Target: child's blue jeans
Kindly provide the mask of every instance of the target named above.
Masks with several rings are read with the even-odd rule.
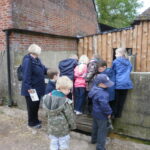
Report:
[[[83,105],[85,104],[86,96],[86,88],[84,87],[77,87],[74,89],[75,103],[75,110],[81,112],[83,112]]]
[[[93,143],[97,143],[96,150],[105,150],[105,146],[107,135],[108,130],[107,127],[107,121],[109,120],[102,120],[94,118],[93,119],[92,134],[91,142]]]

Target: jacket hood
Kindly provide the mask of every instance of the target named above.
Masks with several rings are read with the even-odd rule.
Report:
[[[60,67],[64,67],[62,68],[70,66],[75,63],[75,59],[70,58],[68,59],[62,60],[60,63]]]
[[[127,66],[131,63],[130,62],[127,58],[121,57],[119,57],[115,60],[118,62],[119,62],[124,65]]]
[[[66,103],[72,104],[73,103],[72,100],[69,99],[65,97],[54,96],[49,94],[48,94],[44,96],[43,99],[44,107],[48,109],[49,110],[49,114],[54,115],[59,114],[64,108]]]

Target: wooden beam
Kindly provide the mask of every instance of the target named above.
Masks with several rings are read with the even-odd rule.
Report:
[[[88,42],[87,37],[85,37],[84,40],[84,50],[83,54],[87,55]]]
[[[78,48],[78,56],[80,57],[83,53],[83,39],[79,39]]]
[[[139,73],[141,70],[141,50],[142,46],[141,48],[142,40],[142,33],[143,35],[142,30],[142,26],[143,26],[141,22],[138,26],[137,39],[137,58],[136,65],[136,69]]]
[[[102,55],[102,35],[98,35],[98,43],[97,41],[98,45],[98,54],[100,57],[101,59]]]
[[[112,63],[112,57],[113,59],[112,53],[113,55],[112,42],[112,34],[110,33],[108,33],[107,38],[107,46],[108,44],[107,49],[107,63],[108,67],[111,67]]]
[[[88,53],[88,57],[91,59],[93,55],[92,43],[93,37],[89,37],[89,44]]]
[[[103,34],[102,37],[102,59],[106,60],[107,53],[106,46],[106,34]]]
[[[133,51],[132,52],[134,56],[137,52],[137,38],[138,40],[137,36],[137,32],[138,30],[137,25],[136,25],[133,31]]]
[[[148,25],[147,21],[145,22],[143,22],[143,26],[142,31],[143,29],[142,42],[142,46],[141,61],[141,71],[144,72],[147,70],[147,48],[148,40],[147,42],[148,38]]]
[[[148,22],[148,44],[147,51],[148,49],[147,54],[147,70],[145,71],[150,72],[150,22]]]

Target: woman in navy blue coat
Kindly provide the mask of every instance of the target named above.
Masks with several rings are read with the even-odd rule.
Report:
[[[40,101],[40,98],[44,95],[45,91],[45,88],[44,75],[47,74],[47,68],[43,65],[38,57],[39,56],[41,52],[41,48],[37,45],[35,44],[33,44],[29,46],[28,51],[29,52],[28,54],[24,56],[22,65],[23,71],[23,78],[22,82],[21,95],[24,96],[25,96],[27,106],[28,116],[28,126],[38,128],[42,127],[41,126],[41,121],[39,121],[38,117],[38,113]],[[33,89],[35,89],[39,98],[39,100],[37,101],[32,101],[32,100],[29,94],[33,92]]]
[[[112,68],[114,70],[115,74],[115,82],[116,96],[115,101],[116,99],[115,110],[115,117],[117,118],[121,117],[123,106],[127,95],[128,89],[132,89],[133,87],[132,82],[130,78],[130,74],[132,70],[132,65],[129,60],[127,54],[126,49],[124,48],[118,48],[116,51],[116,59],[113,61]]]

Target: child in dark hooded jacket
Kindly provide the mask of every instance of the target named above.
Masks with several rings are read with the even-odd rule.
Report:
[[[78,59],[77,55],[74,55],[70,56],[70,57],[59,62],[59,64],[60,76],[65,76],[69,77],[73,82],[74,80],[74,69],[78,64]]]
[[[91,143],[97,143],[97,147],[96,150],[104,150],[105,148],[105,143],[107,135],[108,128],[107,127],[108,120],[111,116],[112,111],[110,106],[109,105],[109,94],[107,90],[107,87],[109,87],[113,86],[114,83],[110,80],[108,76],[104,74],[100,74],[98,75],[97,75],[94,81],[95,84],[94,85],[91,89],[88,95],[91,99],[92,98],[93,107],[92,111],[93,121],[92,134]]]

